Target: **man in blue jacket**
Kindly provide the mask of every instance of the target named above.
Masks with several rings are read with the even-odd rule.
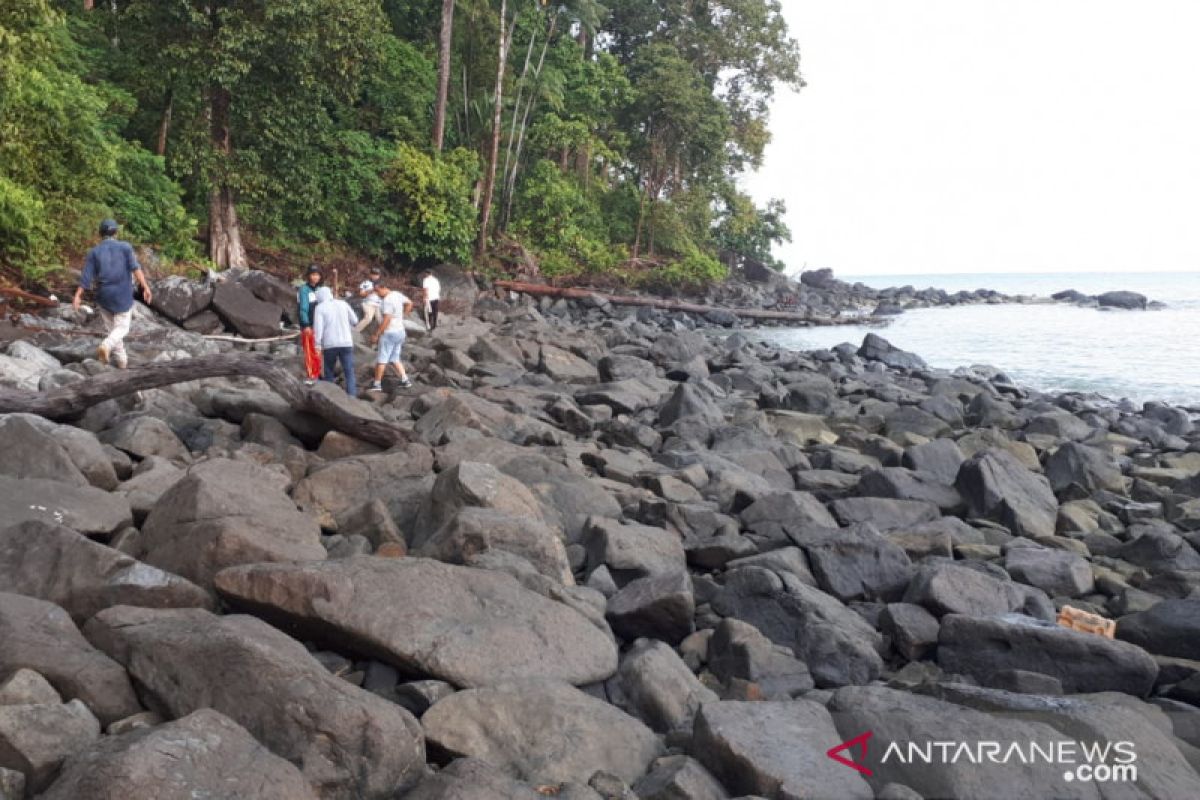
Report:
[[[111,357],[117,368],[124,369],[129,364],[123,340],[130,330],[134,305],[133,280],[136,279],[142,290],[144,302],[151,303],[152,294],[136,256],[130,244],[115,238],[119,225],[113,220],[107,219],[100,223],[99,231],[102,241],[88,252],[72,306],[78,311],[85,290],[95,290],[97,304],[106,327],[107,335],[97,348],[97,358],[107,364]]]

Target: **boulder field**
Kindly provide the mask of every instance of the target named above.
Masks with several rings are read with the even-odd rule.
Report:
[[[350,405],[407,433],[408,444],[384,451],[292,409],[256,377],[211,378],[103,401],[71,420],[0,414],[0,798],[368,798],[372,800],[850,798],[1200,797],[1200,438],[1191,409],[1027,390],[990,367],[938,371],[877,335],[829,350],[783,351],[726,319],[485,291],[463,298],[434,334],[413,335],[404,350],[416,383]],[[153,310],[137,309],[134,362],[172,361],[236,346],[200,337],[198,317],[265,335],[277,330],[286,296],[254,274],[221,288],[173,280]],[[889,745],[1062,742],[1119,743],[1137,758],[1120,783],[1067,779],[1064,763],[886,758]],[[5,346],[0,385],[26,391],[63,386],[108,371],[88,357],[94,343],[53,332]],[[1114,639],[1055,624],[1064,605],[1116,621]],[[856,290],[814,273],[801,284],[808,295],[857,297]],[[840,752],[864,772],[826,754],[869,731],[870,744]],[[293,342],[255,344],[293,364]],[[920,295],[895,291],[874,301],[916,303]]]

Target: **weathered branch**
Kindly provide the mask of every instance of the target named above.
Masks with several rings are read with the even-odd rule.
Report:
[[[334,429],[358,439],[387,448],[411,442],[412,438],[408,432],[390,423],[361,416],[341,406],[315,387],[307,386],[264,354],[221,354],[147,365],[109,372],[45,392],[26,391],[0,387],[0,413],[29,413],[52,419],[70,418],[103,401],[129,395],[139,391],[207,378],[238,375],[258,377],[263,380],[294,409],[320,417]]]
[[[765,309],[751,309],[725,308],[650,297],[613,295],[582,288],[556,287],[513,281],[494,281],[494,287],[536,296],[545,296],[569,299],[602,298],[615,305],[640,306],[652,307],[664,310],[703,314],[714,311],[727,311],[741,318],[761,320],[771,320],[793,322],[803,326],[813,326],[845,324],[846,320],[800,313]],[[860,321],[866,323],[872,322],[868,317]]]
[[[0,287],[0,295],[8,296],[40,306],[45,307],[54,307],[58,305],[58,302],[45,297],[38,296],[19,289],[6,287]]]

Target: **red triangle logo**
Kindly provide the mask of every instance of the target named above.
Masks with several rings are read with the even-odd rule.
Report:
[[[827,750],[826,755],[838,763],[851,768],[867,776],[873,776],[873,771],[864,765],[868,754],[868,743],[873,734],[870,730]],[[861,751],[859,757],[855,760],[853,750],[858,747]],[[840,754],[847,750],[851,751],[849,759]]]

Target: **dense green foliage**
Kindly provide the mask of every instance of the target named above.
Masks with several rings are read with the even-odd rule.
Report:
[[[777,267],[770,245],[789,237],[779,202],[759,209],[736,185],[741,173],[761,163],[769,101],[776,84],[801,85],[796,45],[788,36],[777,0],[605,0],[509,0],[504,20],[491,0],[459,0],[454,13],[444,147],[431,146],[437,104],[440,4],[415,0],[117,0],[86,11],[79,0],[14,0],[0,5],[0,264],[17,265],[29,276],[78,258],[102,216],[116,216],[128,237],[177,258],[199,259],[212,218],[254,241],[304,247],[333,242],[395,264],[468,261],[479,230],[481,179],[494,167],[496,177],[489,235],[523,243],[548,277],[611,275],[649,285],[699,284],[722,277],[727,265],[748,257]],[[509,44],[499,99],[495,95],[501,36]],[[495,165],[488,161],[494,136],[498,144]],[[492,130],[497,101],[502,125]]]

